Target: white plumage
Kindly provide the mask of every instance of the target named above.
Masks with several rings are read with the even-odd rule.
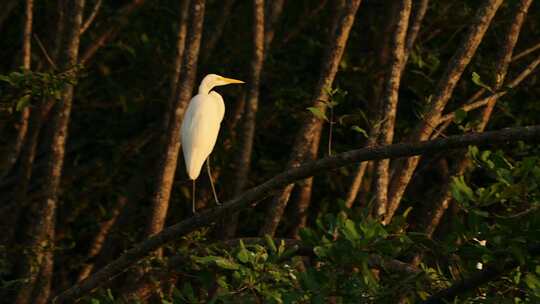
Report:
[[[194,181],[200,174],[201,169],[204,163],[208,158],[214,148],[219,132],[221,121],[223,120],[225,109],[223,98],[216,91],[211,91],[213,87],[218,86],[236,83],[243,83],[242,81],[224,77],[214,74],[208,74],[202,81],[199,87],[198,94],[193,97],[190,102],[186,111],[181,127],[181,135],[182,147],[187,173],[190,179]],[[193,181],[193,210],[195,210],[194,204],[195,194],[195,184]],[[218,204],[217,196],[212,183],[212,187],[216,201]],[[209,166],[207,171],[211,172]],[[211,177],[209,172],[210,181],[212,182]]]
[[[182,125],[182,144],[187,173],[190,179],[194,180],[199,176],[202,166],[214,148],[218,135],[220,129],[220,125],[224,115],[224,102],[221,96],[215,92],[211,92],[208,94],[199,94],[193,97],[189,105],[184,119]]]

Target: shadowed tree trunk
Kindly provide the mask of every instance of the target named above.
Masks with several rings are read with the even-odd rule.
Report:
[[[26,281],[17,295],[16,303],[46,303],[48,299],[52,277],[54,252],[55,230],[55,215],[58,199],[69,121],[73,97],[74,85],[70,83],[65,83],[61,94],[62,98],[56,105],[53,119],[52,136],[46,152],[48,159],[39,191],[32,204],[35,214],[32,225],[29,243],[29,252],[23,263],[23,277]],[[84,0],[76,0],[71,3],[68,18],[68,36],[60,60],[60,66],[63,71],[70,71],[71,77],[75,80],[77,76],[76,63],[77,65],[80,37],[80,30],[84,5]]]
[[[258,108],[260,80],[264,60],[265,30],[265,10],[264,0],[253,0],[253,37],[253,50],[250,68],[250,73],[249,86],[245,106],[240,149],[235,162],[236,171],[234,196],[241,194],[247,185],[251,162],[256,123],[256,116]],[[238,222],[238,214],[234,213],[232,218],[224,228],[225,234],[225,238],[230,238],[235,234]]]
[[[423,116],[421,121],[414,132],[411,137],[411,141],[416,142],[428,139],[431,135],[441,116],[442,112],[450,98],[457,83],[461,77],[463,72],[473,57],[489,26],[495,14],[502,3],[502,0],[485,0],[477,11],[476,15],[470,27],[468,32],[462,41],[459,48],[453,56],[437,86],[429,107]],[[384,223],[389,223],[398,207],[402,197],[409,182],[419,161],[419,157],[413,157],[402,162],[397,166],[389,187],[388,202],[388,209],[384,219]]]
[[[90,249],[88,251],[87,258],[90,262],[85,263],[79,273],[77,278],[77,282],[81,281],[90,275],[95,265],[93,261],[95,261],[102,251],[104,245],[110,232],[114,225],[117,221],[118,217],[129,199],[123,195],[118,198],[116,203],[114,207],[111,211],[111,218],[101,223],[98,232],[95,236],[91,243]]]
[[[30,114],[30,110],[29,107],[25,107],[20,114],[19,120],[16,125],[17,134],[12,147],[11,151],[8,152],[6,158],[1,162],[3,162],[0,166],[2,172],[0,175],[0,180],[7,175],[8,175],[21,153],[22,148],[26,138],[28,127],[28,122]],[[31,43],[32,35],[33,13],[33,8],[34,4],[33,0],[25,0],[25,9],[22,40],[22,59],[21,61],[23,70],[30,70],[31,66]],[[12,4],[8,3],[7,10],[8,12]]]
[[[347,41],[350,30],[354,22],[355,16],[361,1],[359,0],[348,0],[337,22],[336,30],[334,32],[324,61],[319,80],[313,96],[313,100],[312,104],[320,110],[324,112],[326,108],[326,102],[328,98],[327,90],[331,88]],[[315,138],[320,136],[323,121],[315,116],[309,116],[304,123],[297,135],[293,149],[287,168],[293,168],[299,166],[305,159],[311,149],[311,144]],[[270,206],[264,223],[259,233],[261,235],[269,234],[274,235],[282,216],[294,184],[289,184],[275,196]]]
[[[133,0],[132,2],[124,6],[115,17],[111,19],[110,23],[106,24],[103,28],[102,32],[100,32],[90,45],[82,54],[80,61],[81,64],[86,64],[96,53],[100,48],[110,41],[115,39],[118,34],[129,22],[129,17],[140,7],[145,3],[145,0]]]
[[[264,51],[265,49],[264,56],[266,57],[271,44],[272,44],[275,34],[277,25],[282,13],[284,4],[284,0],[275,0],[265,2],[266,7],[268,12],[265,16],[265,22],[264,20],[265,25],[264,42]]]
[[[289,30],[285,34],[280,44],[286,44],[293,39],[298,36],[307,25],[309,25],[311,20],[316,16],[324,9],[327,4],[328,0],[320,0],[315,8],[311,10],[304,13],[299,19],[298,23],[293,27]],[[337,0],[340,2],[342,0]]]
[[[228,21],[229,21],[232,9],[235,3],[235,0],[224,0],[223,3],[219,2],[219,4],[222,8],[220,10],[220,14],[215,18],[217,19],[211,31],[207,31],[208,37],[204,36],[201,49],[201,63],[207,63],[215,48],[217,44],[221,38]]]
[[[17,128],[17,135],[11,151],[10,151],[0,167],[3,171],[0,176],[0,180],[10,172],[17,159],[23,159],[23,156],[20,156],[24,150],[23,147],[23,143],[28,141],[28,122],[30,114],[30,107],[25,107],[20,116]],[[25,7],[25,11],[23,27],[22,46],[22,68],[29,71],[31,68],[31,42],[33,18],[33,0],[26,0]],[[1,244],[7,243],[12,237],[16,229],[16,221],[21,210],[21,206],[14,206],[15,210],[14,214],[15,215],[6,220],[11,224],[7,224],[1,239]],[[14,194],[15,201],[21,203],[17,194]],[[15,192],[19,192],[18,188]]]
[[[3,25],[6,20],[7,20],[14,9],[16,8],[20,1],[18,0],[6,0],[5,2],[4,0],[4,5],[2,10],[0,10],[0,30],[2,30]]]
[[[162,230],[164,226],[177,164],[178,157],[180,146],[180,132],[182,119],[192,94],[195,81],[198,58],[204,17],[205,5],[205,0],[191,0],[191,20],[187,38],[182,67],[178,84],[177,96],[172,110],[174,110],[170,118],[166,135],[166,142],[158,167],[158,172],[156,178],[155,190],[152,196],[152,209],[145,235],[150,236],[155,234]],[[162,255],[159,251],[157,255]]]

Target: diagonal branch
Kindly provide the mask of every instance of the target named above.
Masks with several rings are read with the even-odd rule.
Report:
[[[141,242],[91,276],[58,295],[52,303],[72,302],[96,288],[101,286],[153,251],[187,233],[210,224],[225,214],[238,211],[251,206],[256,202],[268,196],[272,192],[292,182],[314,175],[358,162],[388,158],[408,157],[416,155],[445,151],[462,148],[471,145],[486,146],[520,141],[533,142],[540,142],[540,125],[533,126],[510,128],[494,131],[456,136],[417,143],[403,143],[386,146],[360,149],[341,153],[315,161],[310,162],[277,175],[266,182],[245,192],[234,199],[224,203],[222,207],[214,208],[169,227]]]
[[[412,141],[422,141],[428,139],[431,135],[441,116],[441,115],[465,69],[472,59],[486,32],[492,20],[503,1],[501,0],[485,0],[478,10],[474,19],[469,28],[468,32],[463,39],[459,48],[452,57],[448,66],[437,86],[435,93],[427,111],[423,118],[412,135]],[[384,221],[385,223],[389,223],[398,207],[407,186],[419,162],[419,157],[413,157],[406,160],[397,167],[396,172],[393,176],[389,189],[388,202],[388,209]]]
[[[540,50],[540,42],[538,42],[538,43],[524,50],[516,55],[512,57],[512,61],[516,61],[536,51],[536,50]]]
[[[540,65],[540,56],[539,56],[528,65],[513,79],[506,85],[507,88],[512,89],[516,87],[527,77],[532,74],[536,68]],[[477,109],[487,104],[494,99],[496,100],[505,95],[510,91],[501,91],[487,96],[485,98],[466,104],[462,107],[460,109],[467,112]],[[443,124],[454,119],[456,112],[455,111],[441,117],[439,124]]]
[[[95,19],[98,13],[102,3],[102,0],[97,0],[89,16],[83,24],[81,28],[80,33],[81,35],[88,29]]]
[[[323,112],[326,110],[326,102],[328,99],[328,89],[332,87],[339,65],[349,37],[349,33],[355,20],[356,13],[362,0],[348,0],[344,6],[335,14],[337,15],[333,25],[335,29],[326,50],[326,54],[320,71],[319,80],[312,98],[312,105]],[[311,145],[316,138],[320,137],[323,121],[315,116],[310,116],[304,122],[296,135],[295,142],[287,167],[292,168],[297,166],[305,160],[310,157]],[[289,183],[284,189],[277,194],[268,210],[265,222],[259,232],[260,235],[268,234],[273,235],[277,229],[280,222],[294,185]]]
[[[111,40],[115,38],[122,28],[128,24],[129,20],[129,16],[138,8],[144,4],[145,0],[133,0],[132,2],[124,6],[113,20],[111,23],[107,24],[103,31],[98,36],[93,42],[82,54],[80,60],[80,64],[86,64],[95,54],[99,49]]]

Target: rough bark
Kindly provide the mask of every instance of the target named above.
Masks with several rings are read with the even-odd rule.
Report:
[[[264,54],[265,58],[268,53],[269,48],[272,43],[274,38],[277,25],[282,12],[284,4],[284,0],[274,0],[269,2],[266,2],[266,6],[268,6],[268,12],[265,16],[265,22],[264,20],[265,25],[264,50],[265,50]]]
[[[236,171],[234,196],[241,194],[247,185],[251,162],[256,123],[256,118],[259,100],[259,91],[262,69],[264,60],[265,28],[265,23],[264,0],[253,0],[253,19],[254,17],[252,39],[254,44],[250,68],[250,78],[243,124],[240,148],[235,164]],[[238,222],[238,214],[233,214],[231,220],[225,228],[225,238],[231,237],[235,234]]]
[[[413,48],[419,33],[423,20],[428,8],[429,0],[421,0],[419,1],[414,1],[410,19],[410,21],[407,33],[406,43],[405,56],[403,68],[404,69],[408,58]]]
[[[392,42],[389,68],[386,74],[382,101],[383,107],[381,126],[378,143],[384,145],[392,143],[394,135],[394,130],[402,71],[405,65],[406,47],[406,38],[412,4],[411,0],[402,0],[399,4],[396,24]],[[389,160],[382,160],[376,163],[376,216],[383,216],[387,208],[387,194],[389,179]]]
[[[275,176],[266,182],[251,189],[239,196],[223,204],[223,206],[201,212],[198,216],[190,218],[171,226],[141,242],[135,245],[121,256],[104,267],[83,281],[76,284],[53,299],[53,303],[71,302],[86,294],[95,288],[102,286],[115,276],[125,271],[130,266],[165,244],[176,240],[181,236],[194,230],[211,224],[216,220],[228,213],[238,211],[250,207],[273,191],[279,189],[292,182],[358,162],[388,158],[408,157],[421,154],[429,154],[463,148],[473,144],[481,147],[514,143],[519,141],[532,142],[540,142],[540,126],[529,126],[501,129],[503,130],[462,135],[417,143],[402,143],[381,147],[366,148],[341,153],[295,167]]]
[[[313,186],[313,177],[310,177],[299,183],[298,195],[298,199],[296,203],[296,220],[294,225],[291,231],[291,237],[298,239],[300,230],[306,227],[307,224],[308,210],[311,203],[311,199]],[[311,149],[308,156],[307,155],[306,161],[312,161],[316,159],[319,148],[320,140],[320,136],[315,138],[311,145]]]
[[[326,53],[325,59],[322,66],[318,84],[313,95],[312,104],[324,112],[326,108],[325,102],[328,98],[327,90],[331,87],[338,69],[339,64],[347,42],[350,30],[354,22],[355,16],[361,1],[359,0],[348,0],[340,16],[336,21],[336,28]],[[299,166],[306,158],[309,153],[311,145],[315,138],[320,136],[322,128],[323,121],[317,117],[309,116],[297,134],[292,153],[287,168],[293,168]],[[277,194],[273,200],[267,214],[265,222],[259,233],[261,235],[269,234],[274,235],[288,201],[288,200],[294,184],[290,184]]]
[[[204,17],[205,5],[205,0],[193,0],[191,3],[191,19],[189,32],[187,38],[182,70],[178,84],[178,93],[173,108],[174,112],[170,116],[166,137],[166,143],[163,152],[160,157],[156,179],[155,189],[152,198],[152,209],[146,232],[148,236],[154,235],[163,229],[167,213],[168,206],[176,169],[180,145],[180,131],[182,119],[192,94],[195,80]]]
[[[31,205],[35,205],[37,213],[31,231],[29,246],[29,253],[24,259],[23,277],[26,281],[17,296],[16,303],[28,303],[33,290],[33,295],[48,296],[52,274],[53,256],[55,233],[55,215],[58,198],[64,158],[66,140],[73,96],[74,84],[66,83],[62,91],[62,99],[57,104],[57,108],[52,123],[52,137],[46,152],[48,161],[43,177],[42,186],[36,199]],[[77,0],[72,3],[69,17],[68,38],[60,61],[62,70],[71,70],[72,76],[76,78],[76,71],[72,68],[77,64],[80,38],[80,30],[84,5],[84,0]],[[40,280],[36,285],[38,273]],[[35,298],[33,302],[43,300]]]
[[[430,137],[441,116],[443,110],[450,99],[454,89],[462,74],[474,55],[488,28],[495,14],[502,3],[502,0],[485,0],[477,11],[476,15],[470,27],[468,32],[462,41],[459,48],[452,57],[448,66],[442,77],[438,83],[429,107],[418,126],[411,137],[411,141],[416,142],[424,140]],[[388,202],[388,209],[384,219],[384,223],[389,223],[398,207],[402,197],[409,182],[419,161],[419,157],[413,157],[406,160],[399,164],[392,178],[389,189]]]
[[[169,99],[166,105],[163,117],[163,130],[165,135],[170,118],[170,114],[174,104],[178,95],[180,73],[182,69],[187,33],[189,18],[190,0],[182,0],[180,6],[179,22],[177,35],[176,54],[174,61],[173,70],[171,74],[170,85]],[[165,141],[164,137],[161,141]]]

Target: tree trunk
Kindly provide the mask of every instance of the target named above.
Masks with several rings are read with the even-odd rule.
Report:
[[[73,96],[74,84],[66,83],[63,88],[61,101],[57,103],[52,123],[52,137],[46,153],[48,157],[48,162],[43,175],[42,188],[38,190],[40,194],[32,204],[36,211],[36,216],[34,220],[29,246],[30,253],[24,258],[23,267],[23,277],[26,281],[17,295],[16,303],[23,303],[47,301],[47,298],[35,298],[31,300],[31,294],[42,297],[48,297],[52,277],[55,230],[55,215],[59,192],[70,115]],[[74,68],[77,63],[80,39],[80,30],[84,5],[84,0],[77,0],[72,2],[69,18],[69,24],[67,28],[69,32],[64,50],[63,50],[60,62],[62,70],[71,71],[71,75],[75,80],[77,72]]]
[[[162,230],[164,226],[177,164],[178,157],[180,146],[180,131],[182,119],[192,94],[195,80],[204,17],[205,5],[205,0],[193,0],[191,3],[191,19],[182,67],[178,84],[178,89],[176,99],[173,108],[174,111],[170,118],[166,135],[166,144],[159,163],[155,188],[152,198],[152,209],[150,218],[147,225],[146,234],[148,236],[154,235]],[[157,255],[162,255],[159,251]]]
[[[170,118],[170,114],[178,93],[178,84],[183,61],[188,24],[189,18],[190,0],[182,0],[180,6],[180,14],[178,30],[177,36],[176,53],[174,64],[174,69],[171,74],[169,99],[165,109],[163,120],[164,124],[164,131],[166,131],[168,127],[168,123]]]
[[[13,144],[12,149],[8,152],[6,157],[0,167],[3,172],[0,175],[0,180],[7,175],[8,175],[14,165],[19,157],[26,138],[28,127],[28,122],[30,114],[30,110],[29,107],[25,107],[20,114],[19,120],[16,125],[17,134]],[[25,5],[25,9],[22,42],[22,59],[21,61],[23,70],[30,70],[31,66],[31,42],[32,36],[33,14],[33,8],[34,4],[33,0],[26,0]],[[8,3],[7,11],[13,4]]]
[[[520,32],[532,0],[521,0],[517,6],[514,18],[504,38],[502,47],[500,50],[498,59],[495,66],[497,67],[493,84],[493,90],[497,93],[503,86],[504,82]],[[441,190],[439,197],[435,199],[434,206],[428,218],[430,219],[425,228],[425,233],[428,238],[432,237],[452,199],[451,188],[452,178],[449,178]],[[490,99],[481,115],[480,122],[475,131],[478,132],[483,132],[491,116],[492,110],[497,100],[495,97]],[[469,166],[469,159],[464,151],[459,157],[452,174],[453,177],[458,177],[463,175]]]
[[[290,234],[292,238],[298,239],[300,230],[306,227],[307,224],[308,210],[311,203],[311,199],[313,186],[313,177],[309,177],[299,183],[299,191],[298,200],[296,204],[296,217],[297,219]],[[316,159],[318,153],[320,141],[320,135],[312,142],[310,153],[306,159],[307,161],[311,161]]]
[[[240,195],[244,190],[247,185],[251,162],[256,123],[256,116],[258,108],[260,80],[264,60],[265,28],[265,23],[264,0],[254,0],[253,3],[253,50],[250,70],[250,77],[244,118],[240,149],[235,162],[236,171],[234,196]],[[223,227],[225,232],[225,238],[232,237],[236,232],[238,220],[238,213],[235,213],[227,226]]]
[[[462,41],[459,48],[453,56],[437,86],[429,107],[416,129],[411,137],[411,142],[417,142],[429,139],[435,127],[438,123],[442,113],[447,103],[452,95],[454,89],[462,74],[474,55],[488,28],[495,14],[502,3],[502,0],[485,0],[479,8],[467,34]],[[388,209],[384,219],[384,223],[389,223],[398,207],[406,188],[419,161],[419,157],[413,157],[404,161],[397,166],[389,187],[388,204]]]
[[[350,30],[354,22],[355,16],[361,1],[359,0],[348,0],[344,8],[340,17],[336,23],[337,25],[335,30],[325,58],[318,83],[313,96],[313,105],[324,112],[326,108],[325,102],[328,98],[327,88],[331,88],[347,41]],[[294,147],[287,168],[291,168],[298,167],[306,158],[311,148],[311,144],[315,138],[320,136],[323,121],[313,116],[309,116],[304,123],[296,138]],[[294,184],[289,184],[275,196],[269,208],[265,222],[259,233],[261,235],[269,234],[273,236],[281,219]]]
[[[384,94],[382,98],[381,129],[378,136],[380,145],[387,145],[392,143],[394,135],[394,131],[401,78],[402,72],[405,66],[406,38],[412,4],[411,0],[401,0],[398,7],[397,22],[395,22],[395,29],[392,41],[390,61],[390,65],[385,77]],[[386,213],[388,199],[387,194],[389,179],[389,159],[376,162],[376,215],[381,217]]]
[[[221,0],[218,4],[222,8],[220,9],[221,13],[215,18],[217,19],[215,24],[211,31],[207,31],[208,37],[204,36],[203,43],[201,50],[201,63],[208,64],[208,60],[212,54],[222,35],[228,21],[229,21],[232,8],[235,3],[235,0],[224,0],[222,4]]]

